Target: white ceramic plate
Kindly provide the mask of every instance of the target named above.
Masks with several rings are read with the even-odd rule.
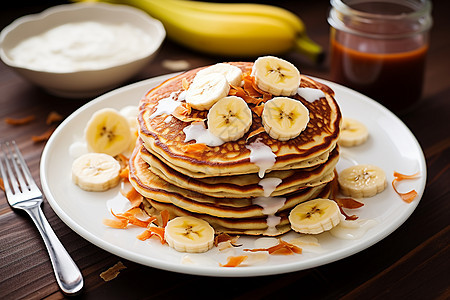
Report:
[[[370,136],[369,141],[358,147],[343,149],[338,171],[349,165],[357,163],[373,163],[386,171],[388,183],[392,183],[394,170],[405,174],[420,173],[420,178],[402,182],[398,189],[405,192],[414,189],[418,192],[417,198],[410,204],[403,202],[389,184],[384,192],[373,197],[364,200],[365,206],[349,213],[355,213],[362,219],[375,219],[378,223],[366,232],[361,238],[350,240],[334,238],[330,233],[319,234],[318,239],[322,249],[320,253],[306,252],[288,256],[270,256],[267,262],[246,267],[228,268],[220,267],[218,263],[226,263],[226,256],[243,254],[242,248],[254,248],[255,237],[241,237],[238,241],[244,245],[229,252],[219,252],[216,248],[203,254],[194,254],[187,256],[197,264],[181,263],[186,254],[180,253],[152,238],[146,241],[140,241],[135,237],[144,229],[132,226],[124,230],[109,228],[102,224],[102,218],[112,218],[107,205],[107,201],[119,201],[118,188],[102,193],[84,192],[71,182],[71,166],[73,159],[69,154],[69,147],[73,142],[82,138],[85,125],[89,118],[96,110],[107,107],[119,109],[129,105],[136,105],[148,90],[156,86],[173,74],[147,80],[118,89],[101,96],[83,106],[66,119],[52,135],[43,152],[40,171],[42,186],[48,201],[59,217],[72,229],[84,238],[107,251],[124,258],[145,265],[166,270],[191,274],[215,276],[257,276],[290,272],[314,267],[338,260],[356,253],[376,243],[397,229],[412,213],[418,204],[424,190],[426,179],[426,165],[422,150],[416,139],[406,126],[392,113],[374,101],[348,88],[323,80],[319,80],[333,88],[344,116],[360,120],[369,128]],[[282,237],[287,241],[298,235],[292,232]]]

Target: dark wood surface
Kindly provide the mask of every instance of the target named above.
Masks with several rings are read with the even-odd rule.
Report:
[[[185,275],[146,267],[111,254],[91,244],[75,233],[58,218],[46,201],[43,205],[43,210],[54,230],[83,273],[85,284],[84,290],[78,297],[84,299],[173,299],[177,298],[242,299],[270,299],[288,297],[309,299],[450,299],[449,229],[450,211],[450,54],[450,1],[435,1],[433,11],[434,23],[426,71],[423,99],[412,111],[400,117],[415,135],[422,147],[426,157],[428,174],[425,192],[417,208],[410,218],[393,233],[375,245],[350,257],[312,269],[279,275],[249,278],[219,278]],[[65,297],[58,288],[45,247],[35,227],[26,215],[10,208],[3,193],[0,193],[0,299],[57,299]],[[66,116],[91,99],[69,100],[49,95],[27,82],[2,63],[0,67],[0,140],[16,139],[35,178],[39,183],[39,170],[40,156],[46,143],[33,143],[30,136],[41,134],[50,127],[44,123],[47,114],[54,110]],[[307,25],[310,36],[327,49],[329,29],[326,20],[329,5],[327,1],[277,1],[280,6],[287,7],[302,17]],[[187,60],[194,67],[223,61],[223,58],[202,55],[178,46],[169,41],[165,41],[156,59],[129,83],[171,72],[160,64],[164,59]],[[51,1],[38,4],[29,0],[25,5],[16,4],[1,10],[0,15],[1,28],[23,15],[40,11],[56,3]],[[283,56],[297,65],[303,73],[327,79],[329,75],[327,63],[322,66],[314,66],[297,54],[290,53]],[[127,268],[115,279],[109,282],[102,281],[99,274],[121,260]],[[2,121],[6,117],[21,117],[34,114],[38,117],[33,123],[23,126],[11,126]]]

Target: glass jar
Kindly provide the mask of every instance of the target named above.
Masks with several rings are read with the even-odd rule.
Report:
[[[432,25],[431,4],[429,0],[331,0],[331,6],[328,21],[331,26],[330,41],[331,47],[330,71],[332,80],[361,92],[379,102],[396,113],[404,112],[420,99],[422,91],[425,65],[425,59],[428,48],[428,33]]]

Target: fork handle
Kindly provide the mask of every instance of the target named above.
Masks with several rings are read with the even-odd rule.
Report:
[[[67,294],[73,294],[79,292],[83,286],[83,278],[81,272],[64,247],[52,229],[41,209],[40,202],[25,209],[37,227],[43,239],[49,254],[57,282],[62,291]]]

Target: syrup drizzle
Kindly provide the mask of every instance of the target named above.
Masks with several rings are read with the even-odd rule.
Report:
[[[256,205],[260,206],[263,208],[262,212],[266,215],[273,215],[285,204],[286,198],[280,197],[257,197],[252,200],[252,203]]]
[[[319,89],[316,89],[304,87],[302,88],[298,88],[297,93],[297,94],[303,98],[307,101],[311,103],[321,98],[325,98],[326,97],[323,91]]]
[[[156,107],[156,111],[148,118],[152,119],[163,114],[171,115],[175,110],[176,108],[182,104],[179,100],[181,99],[179,99],[175,100],[175,96],[176,97],[178,93],[176,92],[172,92],[169,97],[165,98],[159,100],[157,105]]]
[[[223,145],[224,141],[210,132],[205,126],[203,122],[193,122],[192,124],[184,128],[183,131],[186,136],[184,142],[188,142],[194,139],[198,143],[203,143],[209,146],[213,147]]]
[[[259,185],[263,188],[264,196],[265,197],[270,197],[273,192],[282,181],[282,179],[273,177],[274,178],[264,178],[259,181],[258,185]]]
[[[273,153],[271,148],[262,142],[259,137],[255,142],[253,142],[245,147],[251,151],[250,156],[250,161],[258,166],[259,170],[258,174],[260,178],[264,177],[266,170],[270,169],[275,163],[276,159],[276,155]]]
[[[342,220],[337,226],[333,228],[329,231],[331,235],[337,238],[342,239],[353,240],[361,238],[369,229],[375,226],[378,222],[374,219],[370,219],[362,220],[358,219],[353,221]]]

